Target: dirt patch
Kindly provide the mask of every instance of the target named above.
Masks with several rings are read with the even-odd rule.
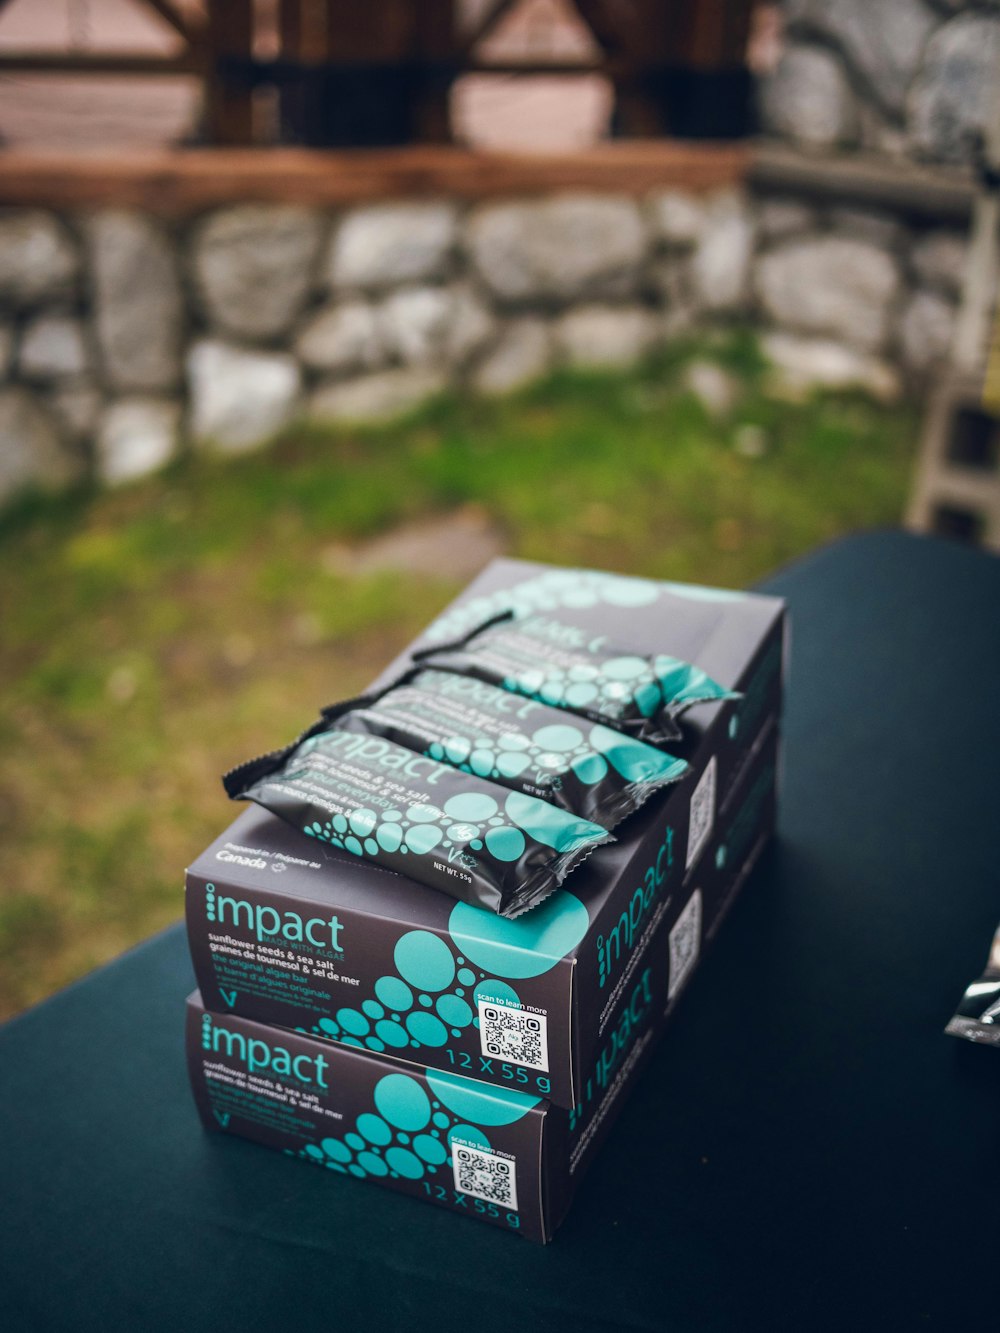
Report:
[[[507,543],[504,535],[485,510],[476,505],[467,505],[449,513],[405,523],[367,542],[353,546],[337,544],[327,547],[323,554],[323,565],[329,572],[344,575],[368,575],[385,571],[398,571],[465,581],[477,574],[491,560],[504,553]]]

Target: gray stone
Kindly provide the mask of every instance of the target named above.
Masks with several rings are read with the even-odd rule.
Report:
[[[895,248],[903,238],[903,227],[897,218],[881,210],[850,206],[842,206],[831,209],[830,220],[833,229],[853,240],[865,241],[888,250]]]
[[[33,396],[23,389],[11,388],[0,392],[0,504],[28,488],[55,489],[78,477],[80,470],[80,463],[62,447],[55,423]]]
[[[76,441],[88,440],[94,435],[97,429],[103,405],[103,396],[97,385],[87,376],[72,380],[60,382],[52,387],[48,396],[49,405],[66,435]]]
[[[379,332],[375,309],[367,302],[360,300],[346,300],[327,305],[308,321],[296,339],[295,348],[300,359],[311,369],[329,372],[343,372],[374,369],[385,361],[385,352]]]
[[[19,308],[72,294],[75,289],[80,263],[76,244],[65,226],[52,215],[40,210],[20,210],[0,213],[0,302]]]
[[[930,291],[916,291],[906,304],[899,321],[899,340],[902,359],[907,368],[914,372],[922,372],[939,367],[946,362],[950,349],[955,325],[955,309],[952,303],[937,293]]]
[[[247,204],[217,211],[196,229],[193,241],[194,270],[201,299],[211,324],[223,331],[256,341],[278,338],[288,331],[305,304],[313,284],[324,225],[318,212],[292,205]]]
[[[183,304],[172,242],[163,227],[150,217],[114,209],[91,217],[87,228],[95,306],[95,328],[106,379],[115,388],[127,391],[151,391],[175,388],[181,377],[180,357]]]
[[[903,157],[908,156],[910,146],[905,130],[896,125],[891,124],[873,103],[864,103],[860,109],[860,122],[861,126],[857,142],[860,148],[869,148],[872,152],[881,153],[888,157]]]
[[[700,317],[700,313],[697,308],[692,305],[676,304],[665,309],[662,316],[661,336],[664,341],[687,335],[697,331],[703,322]]]
[[[457,240],[458,226],[456,206],[443,202],[390,203],[367,206],[348,213],[334,235],[326,265],[327,281],[335,288],[369,287],[378,288],[399,284],[432,281],[446,277]]]
[[[319,386],[310,398],[308,412],[310,418],[322,421],[365,424],[385,422],[413,411],[428,399],[444,391],[448,385],[448,378],[442,371],[428,367],[406,367],[387,370],[362,377]]]
[[[647,278],[651,287],[661,298],[663,305],[663,335],[669,338],[689,330],[698,322],[698,301],[692,277],[692,264],[690,256],[674,254],[656,259],[649,267]]]
[[[285,354],[253,351],[215,340],[202,340],[192,347],[187,360],[190,400],[190,431],[195,440],[215,445],[228,452],[244,451],[265,443],[292,420],[297,409],[300,389],[300,369],[292,356]]]
[[[918,239],[912,248],[910,258],[914,269],[923,284],[934,289],[956,296],[960,293],[964,279],[967,248],[967,240],[963,234],[942,230],[936,230],[927,233]]]
[[[841,48],[876,98],[891,110],[901,111],[907,90],[916,71],[926,42],[939,19],[921,0],[822,0],[785,0],[784,12],[789,35],[817,35]]]
[[[737,191],[725,191],[711,197],[706,213],[705,225],[691,258],[690,279],[695,305],[706,311],[717,313],[739,311],[745,304],[748,294],[750,263],[754,241],[754,227],[746,198]]]
[[[446,343],[446,351],[449,361],[455,365],[463,366],[485,346],[495,335],[498,325],[497,320],[492,310],[481,301],[471,284],[459,284],[451,289],[451,324]]]
[[[550,327],[543,319],[528,316],[511,320],[504,324],[494,345],[473,371],[470,383],[479,392],[489,396],[510,393],[542,377],[551,369],[553,358],[553,342]]]
[[[759,258],[756,268],[756,288],[765,312],[778,324],[807,333],[826,335],[873,350],[884,343],[888,330],[890,310],[900,287],[899,271],[892,257],[883,249],[864,241],[835,236],[823,236],[789,241]]]
[[[484,345],[494,331],[495,319],[466,284],[453,287],[405,287],[389,295],[379,307],[378,318],[382,340],[392,353],[406,364],[415,366],[460,365]]]
[[[817,46],[790,44],[784,52],[776,70],[761,82],[759,94],[762,120],[768,130],[811,148],[824,148],[855,142],[858,130],[858,113],[855,98],[842,63],[829,51]]]
[[[490,291],[503,302],[524,302],[626,296],[636,289],[645,252],[645,230],[640,209],[633,199],[598,195],[568,194],[540,201],[500,203],[483,206],[472,215],[467,226],[466,237],[472,264]]]
[[[893,402],[899,397],[901,387],[898,375],[885,361],[864,352],[827,339],[804,338],[785,333],[773,332],[762,337],[762,348],[772,367],[771,379],[774,390],[792,397],[804,396],[816,389],[836,390],[861,388],[880,401]]]
[[[394,356],[409,365],[428,366],[444,362],[444,345],[447,337],[451,301],[445,287],[405,287],[389,295],[380,305],[378,311],[378,323],[382,340]]]
[[[757,231],[765,241],[773,241],[804,232],[816,226],[817,214],[814,208],[796,199],[781,197],[766,197],[758,201],[756,207]]]
[[[990,96],[1000,60],[1000,20],[963,14],[943,25],[930,40],[921,71],[912,88],[908,101],[908,123],[915,146],[925,155],[949,161],[962,161],[970,159],[975,135],[985,129],[990,111]]]
[[[650,350],[661,331],[660,323],[650,311],[641,307],[615,307],[590,304],[574,308],[556,320],[553,326],[553,334],[558,351],[569,364],[579,367],[626,367],[632,365]]]
[[[686,365],[682,379],[684,386],[697,398],[712,417],[720,418],[730,414],[740,395],[740,383],[735,377],[716,362],[704,360],[696,360]]]
[[[41,314],[32,319],[22,331],[18,357],[18,371],[23,379],[45,382],[81,374],[89,368],[89,357],[81,323],[75,317],[59,314]]]
[[[174,456],[178,445],[181,409],[179,402],[166,399],[135,397],[111,403],[103,414],[97,438],[97,467],[101,479],[112,486],[137,479],[161,468]]]
[[[650,230],[654,239],[670,247],[683,248],[692,246],[697,240],[703,227],[705,218],[705,199],[683,190],[671,189],[655,193],[649,198],[647,208]]]
[[[690,266],[685,255],[668,254],[654,257],[648,265],[646,275],[647,286],[667,305],[680,300],[679,275],[687,272]]]
[[[858,104],[859,122],[858,142],[859,146],[896,158],[905,157],[910,150],[905,129],[894,120],[888,119],[889,113],[873,102],[860,99]]]

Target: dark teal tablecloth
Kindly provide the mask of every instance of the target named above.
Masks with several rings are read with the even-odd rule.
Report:
[[[168,931],[0,1030],[0,1325],[13,1331],[265,1330],[620,1330],[976,1330],[997,1327],[999,1054],[941,1035],[964,986],[979,971],[999,916],[1000,561],[959,547],[886,533],[849,541],[812,556],[766,585],[791,601],[793,646],[780,835],[710,953],[555,1243],[545,1249],[370,1186],[322,1173],[236,1140],[203,1135],[188,1096],[182,1053],[182,1000],[193,983],[180,926]]]

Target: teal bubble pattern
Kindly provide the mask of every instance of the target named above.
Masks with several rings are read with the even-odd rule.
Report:
[[[316,820],[303,826],[304,833],[360,857],[385,853],[422,856],[454,849],[467,853],[481,853],[484,846],[497,861],[512,862],[523,853],[525,846],[524,832],[535,835],[531,824],[519,824],[515,808],[508,797],[503,809],[486,793],[459,793],[451,797],[440,807],[423,804],[410,806],[404,814],[393,810],[380,815],[366,808],[356,808],[349,816],[335,815],[326,821]],[[561,851],[597,841],[602,833],[597,826],[553,807],[548,823],[561,830]],[[354,830],[374,830],[374,837],[356,837]],[[550,838],[544,839],[547,846],[558,845]]]
[[[589,926],[589,916],[582,902],[567,890],[558,890],[530,912],[510,921],[457,902],[449,917],[449,931],[453,940],[472,963],[500,978],[519,979],[541,975],[548,971],[581,942]]]
[[[590,921],[585,906],[574,895],[560,889],[532,911],[512,920],[457,902],[448,920],[452,945],[430,931],[416,930],[405,933],[396,943],[393,957],[401,976],[385,974],[375,982],[375,1000],[365,998],[357,1008],[341,1007],[334,1018],[322,1016],[311,1030],[312,1034],[376,1052],[444,1047],[450,1030],[453,1037],[478,1024],[476,1010],[480,997],[520,1007],[520,996],[508,981],[543,975],[582,941]],[[468,962],[481,969],[477,979]]]
[[[602,604],[631,608],[648,606],[658,599],[662,587],[652,581],[583,570],[551,570],[508,588],[468,600],[443,615],[429,627],[424,637],[431,643],[456,637],[498,613],[508,610],[519,616],[567,607],[583,609]]]
[[[581,661],[567,667],[545,661],[504,678],[503,687],[512,692],[557,707],[583,710],[611,720],[629,716],[635,708],[645,717],[652,716],[668,699],[664,694],[652,660],[638,656],[627,655],[603,659],[590,663]]]
[[[348,1130],[341,1138],[328,1136],[318,1144],[307,1144],[295,1155],[316,1165],[360,1178],[420,1180],[436,1174],[440,1167],[452,1165],[451,1152],[453,1139],[478,1145],[488,1151],[493,1147],[482,1126],[501,1126],[515,1123],[542,1100],[509,1090],[491,1089],[474,1081],[425,1069],[422,1078],[400,1073],[389,1074],[380,1079],[372,1093],[377,1114],[367,1111],[357,1117],[354,1130]],[[428,1086],[437,1098],[433,1115]]]

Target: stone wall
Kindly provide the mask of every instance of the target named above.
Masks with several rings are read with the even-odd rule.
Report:
[[[691,328],[729,321],[756,321],[778,371],[791,385],[861,383],[885,397],[941,359],[947,345],[963,256],[962,235],[848,207],[829,208],[726,189],[700,196],[669,189],[640,198],[608,194],[566,194],[465,206],[449,201],[381,203],[334,212],[294,206],[251,204],[222,208],[180,224],[121,209],[63,216],[41,210],[6,210],[0,219],[0,500],[29,484],[57,484],[88,472],[108,485],[160,468],[185,446],[235,452],[255,447],[296,419],[339,422],[384,420],[455,384],[486,393],[505,393],[559,365],[626,366],[660,343]]]
[[[990,94],[1000,63],[1000,5],[991,0],[782,0],[784,48],[779,65],[760,87],[761,118],[766,131],[806,148],[861,147],[888,154],[946,163],[968,162],[973,158],[975,135],[984,128],[989,111]]]

